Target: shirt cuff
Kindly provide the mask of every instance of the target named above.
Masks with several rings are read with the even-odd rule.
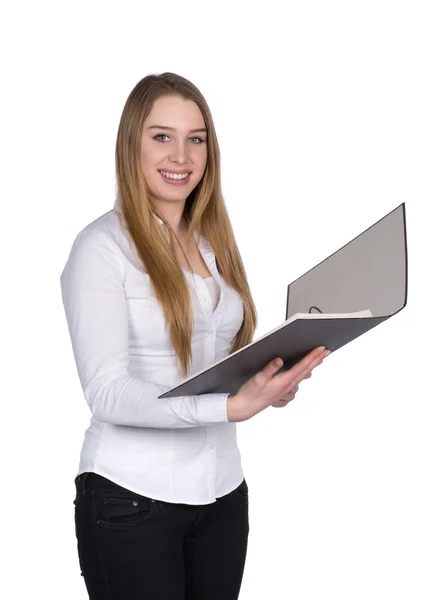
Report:
[[[196,395],[197,419],[200,424],[205,424],[219,422],[228,422],[227,411],[227,399],[230,393],[215,393],[211,394]]]

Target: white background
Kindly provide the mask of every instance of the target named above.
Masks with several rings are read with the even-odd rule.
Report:
[[[430,1],[376,1],[218,2],[123,2],[15,2],[2,10],[0,32],[2,62],[1,127],[2,216],[2,475],[1,542],[3,554],[0,594],[3,598],[86,599],[83,579],[79,576],[73,520],[74,478],[83,437],[90,415],[79,385],[61,302],[59,277],[75,235],[89,222],[113,207],[114,197],[114,146],[121,110],[132,87],[146,74],[173,71],[190,79],[203,91],[213,114],[222,153],[223,191],[259,313],[258,338],[285,319],[287,285],[400,204],[406,201],[409,257],[409,303],[402,312],[327,359],[286,409],[270,409],[237,427],[244,468],[250,491],[250,543],[240,599],[342,600],[429,599],[433,597],[432,393],[430,355],[432,335],[430,281],[432,252],[433,148],[433,22]]]

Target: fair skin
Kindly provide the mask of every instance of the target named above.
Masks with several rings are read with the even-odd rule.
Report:
[[[310,377],[313,369],[320,365],[331,352],[324,347],[320,347],[313,350],[293,367],[286,371],[274,376],[282,364],[275,365],[273,361],[243,384],[236,394],[227,398],[227,410],[228,420],[234,422],[241,422],[249,419],[270,406],[283,407],[294,398],[301,382],[305,379]]]
[[[157,99],[144,123],[141,137],[140,160],[143,173],[151,200],[157,210],[170,226],[181,242],[185,239],[186,226],[182,218],[186,199],[196,187],[204,175],[207,161],[207,138],[205,122],[197,104],[178,95],[169,95]],[[240,422],[249,419],[270,406],[279,408],[287,405],[295,396],[302,381],[310,377],[314,368],[320,364],[329,353],[325,348],[321,347],[314,350],[292,368],[273,377],[280,367],[271,363],[243,384],[237,393],[227,398],[227,413],[229,422]],[[187,180],[180,179],[187,173]]]
[[[202,178],[205,171],[207,160],[207,142],[205,121],[197,104],[178,95],[159,97],[154,103],[149,115],[144,122],[141,141],[141,165],[151,199],[157,210],[164,218],[177,236],[181,239],[186,229],[182,217],[186,200]],[[190,174],[185,184],[165,178],[161,172],[167,173]]]

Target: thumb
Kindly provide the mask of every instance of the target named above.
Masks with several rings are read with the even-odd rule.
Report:
[[[264,369],[270,377],[272,375],[283,365],[283,361],[279,358],[272,360]]]

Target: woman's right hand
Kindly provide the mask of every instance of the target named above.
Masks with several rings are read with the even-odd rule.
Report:
[[[331,352],[322,346],[312,351],[290,369],[273,377],[274,373],[280,369],[283,363],[281,359],[273,359],[265,368],[257,373],[243,384],[235,395],[227,397],[227,414],[229,422],[241,422],[249,419],[274,403],[294,389],[304,379],[310,376],[313,369],[321,363]],[[279,363],[274,362],[279,360]]]

